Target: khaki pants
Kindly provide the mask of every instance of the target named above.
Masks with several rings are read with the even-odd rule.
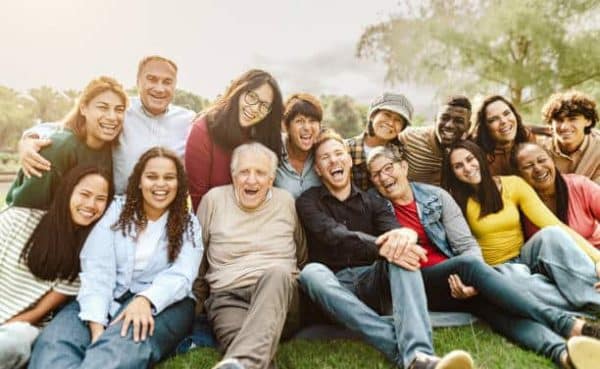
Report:
[[[231,290],[214,292],[210,296],[206,303],[208,317],[212,324],[214,333],[224,354],[224,358],[234,358],[240,361],[245,369],[265,369],[269,367],[275,355],[278,343],[285,326],[286,330],[291,329],[290,325],[297,324],[296,314],[289,310],[291,306],[297,307],[298,288],[296,278],[287,271],[281,268],[271,268],[265,272],[255,285]],[[287,323],[288,311],[290,316]]]

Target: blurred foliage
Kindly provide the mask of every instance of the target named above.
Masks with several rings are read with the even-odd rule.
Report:
[[[366,114],[367,116],[368,107],[358,103],[349,96],[321,95],[320,100],[324,110],[323,123],[323,127],[334,128],[342,137],[347,138],[355,136],[362,132],[367,122]]]
[[[537,0],[400,0],[397,8],[387,21],[369,26],[362,35],[357,46],[357,56],[383,61],[387,67],[387,79],[392,82],[408,81],[438,86],[438,94],[466,93],[475,98],[494,93],[499,93],[508,96],[529,120],[539,121],[541,104],[555,91],[577,88],[600,98],[600,2],[596,0],[549,1]]]

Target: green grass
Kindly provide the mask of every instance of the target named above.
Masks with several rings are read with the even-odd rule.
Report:
[[[486,326],[479,324],[465,327],[436,329],[434,333],[434,343],[438,356],[454,349],[463,349],[469,351],[475,360],[478,369],[548,369],[555,368],[551,361],[528,351],[522,349],[510,343],[502,337],[494,333]],[[277,353],[276,360],[279,369],[390,369],[395,368],[379,352],[364,343],[353,341],[336,340],[332,341],[313,341],[293,340],[280,345]],[[177,356],[166,361],[160,365],[158,369],[209,369],[220,359],[220,355],[213,349],[196,349],[185,355]]]

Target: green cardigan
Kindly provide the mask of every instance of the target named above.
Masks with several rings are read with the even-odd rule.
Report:
[[[6,199],[6,205],[16,206],[46,210],[50,206],[55,192],[63,177],[69,170],[78,165],[95,165],[103,167],[112,173],[112,154],[111,145],[105,145],[100,149],[89,148],[85,143],[81,141],[69,130],[62,130],[50,136],[52,144],[42,149],[39,153],[51,163],[51,168],[49,172],[44,172],[41,178],[35,177],[27,178],[21,169],[8,192]]]

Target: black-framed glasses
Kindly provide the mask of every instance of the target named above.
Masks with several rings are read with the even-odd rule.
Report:
[[[261,101],[257,93],[251,90],[248,91],[244,93],[244,102],[249,105],[257,105],[258,103],[258,110],[261,115],[265,116],[271,112],[272,106],[269,102]]]
[[[371,174],[371,180],[374,181],[377,179],[380,179],[382,174],[384,174],[388,176],[391,176],[394,170],[394,162],[390,162],[386,164],[381,168],[381,169]]]

